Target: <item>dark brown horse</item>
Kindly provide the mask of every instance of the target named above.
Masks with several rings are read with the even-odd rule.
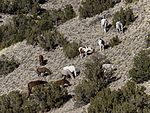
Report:
[[[70,82],[67,80],[66,79],[66,75],[63,79],[55,81],[54,83],[60,86],[61,86],[65,87],[67,83],[67,86],[71,86]]]
[[[34,86],[43,84],[48,83],[47,81],[37,80],[36,81],[32,81],[28,83],[28,92],[27,99],[29,97],[32,92],[32,87],[34,87]]]
[[[44,60],[44,57],[41,55],[39,55],[39,63],[42,67],[43,66],[47,64],[47,60]]]
[[[39,67],[36,69],[36,74],[37,72],[38,76],[42,74],[40,73],[44,73],[44,74],[48,73],[49,75],[53,73],[47,68],[45,67]]]

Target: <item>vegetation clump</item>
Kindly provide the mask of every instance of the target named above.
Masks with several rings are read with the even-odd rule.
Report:
[[[3,59],[5,60],[0,60],[0,75],[4,75],[5,76],[10,73],[14,71],[18,66],[19,68],[19,63],[13,59],[11,60]]]
[[[132,3],[136,1],[140,1],[138,0],[125,0],[126,3]]]
[[[121,42],[118,37],[117,34],[116,36],[111,39],[110,38],[109,46],[112,47],[113,47],[120,44]]]
[[[23,14],[21,13],[26,14],[30,12],[34,11],[34,13],[38,13],[40,10],[41,9],[37,1],[35,0],[0,0],[0,12],[5,13],[14,14],[18,14],[16,13]]]
[[[50,21],[54,24],[53,25],[57,26],[75,17],[76,15],[75,10],[74,12],[73,8],[71,4],[66,5],[63,9],[54,10],[46,11],[46,12],[42,14],[42,18],[43,16],[47,18],[45,18],[46,21],[48,17],[48,21]]]
[[[64,103],[70,99],[70,98],[67,93],[67,90],[57,85],[52,83],[50,83],[46,84],[37,86],[36,85],[32,92],[34,94],[30,95],[30,97],[28,100],[25,95],[21,94],[17,91],[13,91],[8,94],[9,95],[4,95],[0,96],[0,113],[36,113],[40,111],[45,112],[46,112],[52,109],[53,108],[57,108],[61,106]]]
[[[133,10],[132,9],[128,7],[128,8],[124,10],[125,9],[121,8],[120,11],[116,12],[113,17],[112,22],[113,20],[113,26],[115,26],[117,21],[122,21],[120,22],[124,25],[122,26],[128,25],[135,20],[135,15],[134,17]]]
[[[87,1],[83,1],[82,0],[81,5],[79,9],[80,17],[83,18],[95,16],[95,15],[100,13],[104,11],[104,10],[108,10],[108,9],[113,7],[116,3],[120,2],[120,0],[116,0],[116,2],[112,0],[85,0]]]
[[[149,113],[150,109],[150,96],[148,95],[144,92],[145,89],[146,88],[137,86],[134,82],[129,81],[129,82],[126,83],[126,85],[117,91],[112,91],[108,88],[101,90],[103,91],[98,92],[96,96],[95,97],[91,99],[89,109],[88,107],[88,112],[91,113]]]
[[[85,103],[89,103],[91,98],[95,96],[96,96],[97,92],[98,92],[108,85],[109,83],[109,81],[112,76],[112,75],[105,74],[103,69],[102,68],[102,64],[106,62],[105,58],[101,56],[102,57],[98,56],[97,56],[95,57],[91,60],[87,62],[86,62],[85,66],[86,68],[84,72],[85,72],[85,77],[86,79],[82,81],[83,82],[79,84],[75,89],[75,90],[77,101],[82,102],[85,104]],[[113,74],[111,73],[110,73],[108,74]]]
[[[78,43],[74,42],[70,43],[68,43],[63,46],[63,49],[65,56],[69,58],[70,59],[75,57],[79,55],[78,47],[79,48],[80,47]]]
[[[16,43],[24,40],[25,39],[26,39],[28,43],[34,45],[34,46],[38,44],[46,50],[50,50],[55,48],[58,45],[63,46],[65,41],[65,40],[61,34],[56,30],[55,26],[59,25],[76,16],[72,6],[70,5],[66,5],[66,6],[62,11],[61,9],[53,11],[47,11],[40,15],[28,15],[20,14],[16,16],[13,17],[13,22],[9,24],[1,26],[0,29],[0,49],[2,49]],[[41,33],[44,37],[45,35],[45,38],[41,37]]]
[[[144,83],[142,82],[150,80],[150,58],[149,54],[150,56],[150,51],[148,50],[142,50],[136,57],[135,55],[133,67],[129,72],[129,74],[133,81],[135,81],[137,83]]]
[[[150,32],[149,32],[147,37],[146,40],[146,47],[150,47]]]

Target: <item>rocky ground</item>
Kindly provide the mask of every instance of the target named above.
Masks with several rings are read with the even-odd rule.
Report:
[[[100,27],[100,22],[97,18],[105,14],[111,24],[112,15],[122,7],[129,7],[123,1],[107,11],[105,11],[101,14],[94,17],[81,20],[78,16],[74,18],[59,26],[58,25],[58,30],[70,41],[82,42],[85,45],[93,47],[100,53],[97,41],[100,37],[101,38],[108,42],[110,38],[111,38],[117,34],[119,38],[122,42],[117,46],[108,49],[101,53],[102,54],[106,55],[108,59],[109,59],[117,66],[117,70],[115,74],[117,77],[121,77],[120,79],[112,83],[111,83],[110,87],[112,90],[120,88],[126,83],[126,81],[130,79],[128,76],[128,72],[132,67],[134,57],[141,49],[145,48],[145,39],[150,28],[150,0],[142,0],[136,3],[130,4],[131,8],[133,8],[134,14],[138,17],[131,25],[127,26],[127,30],[122,34],[118,34],[114,28],[112,27],[107,33],[103,33],[102,29]],[[73,80],[71,80],[72,86],[68,88],[69,93],[73,93],[74,88],[82,79],[84,75],[83,71],[84,69],[84,62],[88,59],[86,58],[81,60],[79,56],[74,59],[70,60],[65,57],[62,48],[58,47],[54,52],[45,52],[42,48],[38,47],[33,48],[31,45],[27,45],[25,40],[24,41],[11,46],[0,51],[0,58],[3,54],[10,59],[13,58],[21,63],[21,65],[11,73],[4,77],[0,77],[0,94],[4,94],[9,92],[13,90],[19,90],[25,92],[27,89],[27,83],[32,80],[40,79],[48,81],[54,81],[61,78],[60,75],[60,70],[65,66],[70,65],[74,65],[81,69],[81,73],[78,77]],[[42,7],[48,9],[53,9],[51,8],[57,9],[62,7],[67,4],[72,4],[78,15],[77,11],[81,2],[80,0],[70,0],[72,1],[64,0],[49,0],[47,3],[42,5]],[[74,108],[74,100],[72,99],[58,109],[54,109],[48,113],[81,113],[85,112],[88,105],[78,108]],[[52,75],[45,77],[38,77],[34,70],[39,66],[38,59],[38,54],[42,54],[48,61],[48,65],[47,63],[46,67],[53,71]],[[147,82],[143,84],[147,88],[146,92],[150,95],[150,82]],[[9,21],[11,19],[7,16]]]

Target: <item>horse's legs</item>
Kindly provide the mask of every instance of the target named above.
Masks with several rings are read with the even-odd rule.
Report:
[[[82,54],[80,52],[80,57],[82,60]]]
[[[101,45],[99,45],[100,52],[101,50],[102,52],[101,48]]]
[[[85,52],[85,59],[87,56],[87,52]]]
[[[106,28],[104,28],[104,32],[107,32]]]
[[[102,45],[102,50],[104,50],[104,45]]]
[[[118,34],[120,31],[117,27]]]

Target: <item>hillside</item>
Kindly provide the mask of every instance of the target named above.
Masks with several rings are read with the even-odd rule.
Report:
[[[134,56],[141,50],[145,48],[145,39],[150,29],[150,0],[140,0],[139,2],[130,4],[126,5],[123,1],[117,4],[112,8],[100,14],[93,17],[81,20],[78,16],[58,26],[57,28],[70,42],[74,41],[79,42],[81,41],[85,45],[94,47],[100,54],[99,48],[97,42],[98,39],[101,38],[108,42],[110,38],[111,38],[117,34],[119,38],[122,42],[118,45],[112,48],[106,49],[102,54],[106,55],[108,59],[110,59],[117,67],[115,74],[118,78],[121,77],[120,79],[110,84],[110,88],[113,90],[120,88],[129,80],[128,73],[131,68],[132,68]],[[84,76],[83,69],[84,71],[84,63],[88,58],[82,59],[81,60],[79,56],[75,58],[70,60],[66,58],[61,47],[56,47],[55,51],[45,52],[42,48],[37,46],[34,48],[30,45],[26,44],[26,41],[23,41],[4,49],[0,51],[0,58],[3,54],[10,59],[13,58],[21,63],[20,66],[11,73],[4,77],[0,77],[0,95],[5,94],[13,90],[19,90],[23,92],[27,92],[27,83],[32,80],[36,80],[39,79],[49,81],[53,81],[61,78],[60,75],[60,70],[65,66],[70,65],[74,65],[81,69],[81,73],[75,80],[71,80],[72,87],[68,87],[68,91],[72,94],[76,85],[81,81]],[[97,19],[106,13],[109,23],[112,23],[112,16],[115,12],[120,10],[121,6],[122,8],[128,7],[130,5],[133,9],[134,14],[139,17],[132,23],[128,26],[126,31],[122,34],[117,33],[115,29],[111,28],[107,33],[103,33],[103,32],[100,26],[100,21]],[[67,4],[72,4],[74,9],[77,13],[80,4],[80,0],[73,0],[69,1],[65,0],[50,0],[41,6],[46,9],[56,8],[57,9],[62,7]],[[48,61],[46,67],[53,71],[52,75],[44,77],[40,77],[35,73],[34,69],[39,66],[38,57],[41,53]],[[60,109],[53,110],[48,113],[81,113],[85,110],[88,105],[84,106],[80,108],[74,108],[74,100],[72,99],[64,104]],[[150,82],[142,83],[142,85],[146,86],[146,92],[150,95]]]

